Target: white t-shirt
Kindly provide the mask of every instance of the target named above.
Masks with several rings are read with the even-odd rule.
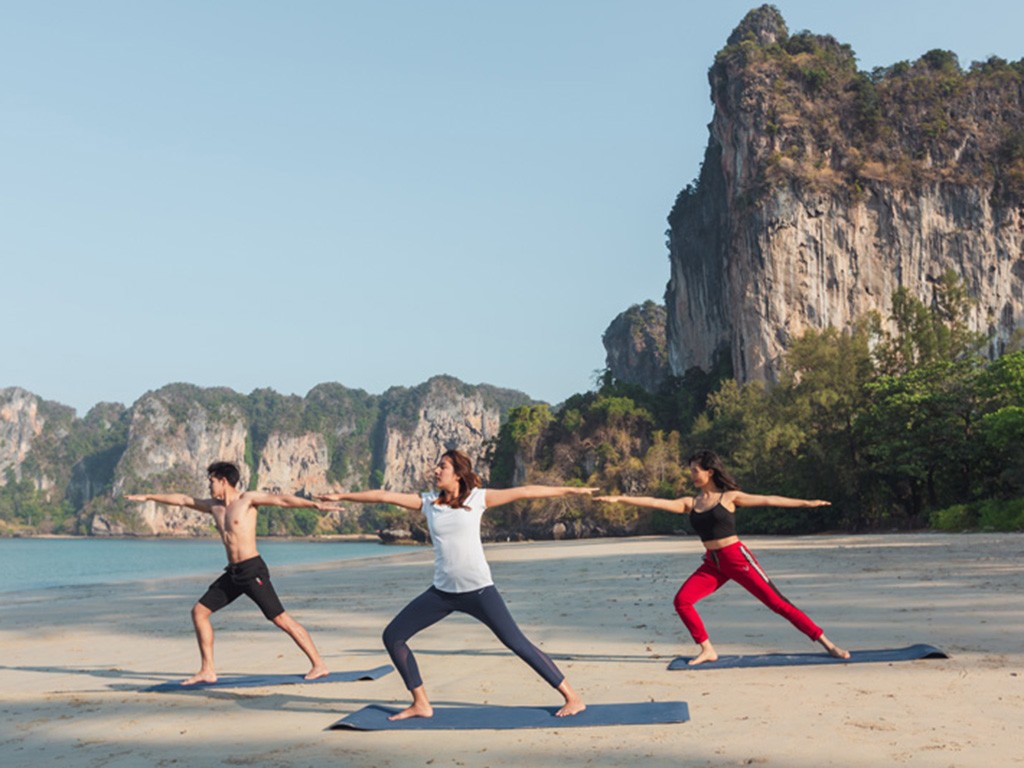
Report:
[[[485,489],[475,488],[469,494],[464,507],[455,509],[445,505],[436,505],[438,493],[422,493],[422,510],[426,518],[433,543],[435,555],[435,571],[433,583],[436,588],[444,592],[459,593],[481,589],[493,584],[490,570],[484,555],[480,534],[481,517],[486,508]]]

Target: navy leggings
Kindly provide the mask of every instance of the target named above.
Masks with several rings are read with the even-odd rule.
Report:
[[[444,618],[454,611],[463,612],[484,623],[502,643],[523,660],[553,687],[557,688],[564,681],[564,676],[550,658],[530,642],[516,624],[497,589],[492,584],[482,589],[464,593],[443,592],[432,586],[408,604],[386,627],[383,634],[383,642],[407,689],[412,690],[423,684],[415,658],[406,642],[414,635]]]

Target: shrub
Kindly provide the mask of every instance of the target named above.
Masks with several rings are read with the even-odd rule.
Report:
[[[930,516],[930,526],[936,530],[950,532],[956,532],[977,529],[978,514],[965,504],[958,504],[942,509],[933,511]]]
[[[992,499],[981,503],[978,508],[978,525],[982,530],[995,531],[1024,531],[1024,498],[1009,500]]]
[[[937,530],[953,532],[973,530],[1009,532],[1014,531],[1024,531],[1024,498],[1010,500],[1000,499],[990,499],[974,504],[958,504],[930,513],[930,525]]]

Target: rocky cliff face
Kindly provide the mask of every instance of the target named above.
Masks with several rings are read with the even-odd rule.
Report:
[[[732,35],[709,73],[715,111],[700,179],[681,193],[669,218],[671,277],[666,291],[669,361],[677,376],[694,367],[711,370],[716,354],[728,354],[738,380],[774,380],[788,343],[807,329],[846,328],[872,310],[888,320],[893,292],[902,287],[927,304],[933,300],[932,284],[948,270],[960,274],[976,302],[972,326],[990,338],[990,352],[997,355],[1024,321],[1024,62],[990,61],[962,72],[954,55],[941,50],[870,74],[857,72],[852,50],[828,36],[790,35],[777,9],[766,6],[751,12]]]
[[[233,402],[229,391],[176,385],[143,396],[133,405],[126,448],[116,467],[112,492],[114,497],[144,489],[175,491],[203,498],[207,496],[206,468],[212,460],[232,461],[242,469],[241,487],[247,487],[249,470],[245,460],[248,425],[246,415],[240,406]],[[192,535],[210,531],[210,516],[191,510],[146,502],[137,509],[138,521],[133,520],[127,525],[104,514],[94,515],[90,529],[96,534],[124,533],[132,530],[132,522],[141,522],[140,532],[158,534],[181,533]],[[224,402],[214,401],[211,396],[224,396]]]
[[[27,481],[49,502],[56,498],[58,486],[63,487],[71,470],[58,461],[63,454],[62,447],[71,434],[74,420],[74,410],[55,402],[45,400],[18,387],[0,389],[0,484],[4,484],[9,476],[15,481]]]
[[[340,484],[331,482],[327,479],[330,462],[328,445],[324,436],[317,433],[308,433],[294,437],[276,432],[270,436],[260,456],[258,466],[258,490],[274,493],[291,493],[309,496],[341,490]]]
[[[384,396],[386,417],[381,421],[377,446],[377,464],[381,470],[381,488],[403,491],[417,491],[432,488],[432,470],[442,452],[450,448],[458,448],[475,459],[483,458],[487,444],[497,438],[503,413],[513,406],[526,404],[531,401],[521,394],[487,387],[470,387],[450,377],[436,377],[413,390],[389,390]],[[486,482],[488,466],[478,461],[477,470]]]
[[[72,427],[77,427],[83,438],[76,441],[80,447],[81,455],[70,455],[65,458],[72,466],[65,496],[75,509],[81,509],[94,498],[110,491],[117,467],[124,453],[132,413],[122,405],[115,403],[100,403],[92,408],[83,419],[72,421]]]
[[[635,305],[616,317],[603,334],[602,340],[606,350],[606,365],[614,380],[637,385],[649,392],[655,392],[671,372],[668,359],[666,331],[666,308],[649,300],[641,305]]]
[[[248,435],[246,414],[237,405],[229,402],[215,409],[201,399],[206,392],[197,387],[185,389],[171,388],[148,393],[133,405],[127,447],[117,467],[116,492],[122,491],[125,485],[153,479],[174,479],[182,493],[200,494],[206,491],[205,470],[210,461],[217,459],[235,462],[242,470],[242,486],[247,485],[246,442]]]
[[[242,469],[242,487],[310,496],[323,492],[378,487],[417,492],[430,486],[429,473],[442,449],[455,446],[482,460],[490,440],[496,437],[503,416],[511,407],[533,402],[521,393],[485,386],[470,386],[450,377],[437,377],[413,389],[395,388],[378,397],[332,384],[319,385],[304,398],[283,396],[264,389],[245,396],[226,389],[206,389],[178,383],[144,395],[128,409],[114,404],[100,404],[83,419],[75,419],[72,409],[43,401],[31,393],[13,388],[0,391],[0,472],[10,470],[16,480],[29,469],[38,489],[52,489],[53,503],[70,502],[78,511],[85,530],[98,535],[147,534],[172,535],[209,535],[212,531],[210,517],[190,510],[151,503],[130,505],[122,500],[123,493],[171,491],[206,497],[206,467],[214,460],[233,461]],[[325,528],[353,526],[353,514],[340,514],[324,521]],[[478,467],[487,476],[486,462]]]
[[[16,480],[21,480],[21,468],[32,446],[33,439],[39,436],[43,427],[43,420],[39,412],[39,398],[19,387],[0,389],[0,480],[11,469]]]

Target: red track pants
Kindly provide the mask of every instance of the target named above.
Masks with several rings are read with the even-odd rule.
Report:
[[[815,642],[824,632],[805,614],[789,602],[776,588],[762,569],[753,555],[740,541],[719,550],[707,550],[703,558],[703,563],[685,582],[675,596],[674,604],[677,612],[696,643],[700,644],[708,639],[708,634],[695,608],[694,604],[716,591],[730,580],[736,581],[770,609],[788,620],[800,631]]]

